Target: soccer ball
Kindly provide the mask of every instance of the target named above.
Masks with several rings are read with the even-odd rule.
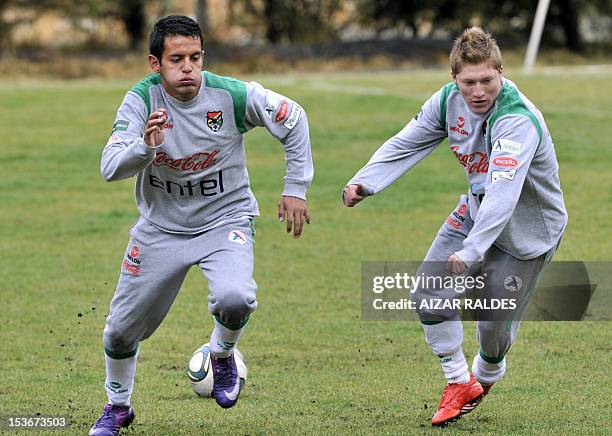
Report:
[[[206,343],[194,351],[190,359],[187,373],[190,384],[193,390],[201,397],[210,398],[213,396],[213,373],[210,358],[210,344]],[[237,348],[234,351],[234,356],[236,363],[240,380],[241,388],[247,380],[248,369],[242,354]]]

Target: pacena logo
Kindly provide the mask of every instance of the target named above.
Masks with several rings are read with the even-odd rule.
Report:
[[[125,131],[128,129],[129,125],[129,121],[123,120],[118,120],[114,123],[113,128],[111,133],[113,133],[117,131]]]
[[[515,159],[507,157],[498,157],[493,159],[493,164],[497,166],[514,168],[518,166],[518,162]]]
[[[283,100],[280,104],[280,106],[277,112],[275,119],[275,123],[279,123],[283,121],[284,121],[287,116],[288,112],[288,104],[286,100]]]

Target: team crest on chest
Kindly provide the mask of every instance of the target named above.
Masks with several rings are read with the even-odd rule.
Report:
[[[220,131],[219,130],[223,124],[223,122],[222,111],[210,111],[208,112],[207,113],[207,124],[210,129],[214,132]]]

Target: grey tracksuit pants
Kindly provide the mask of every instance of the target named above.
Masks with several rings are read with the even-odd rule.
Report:
[[[160,230],[141,217],[130,231],[130,240],[122,263],[120,279],[110,306],[110,310],[103,336],[105,348],[114,355],[129,354],[135,350],[139,342],[151,336],[162,322],[175,299],[189,269],[194,265],[198,265],[208,280],[209,287],[208,310],[222,325],[235,330],[241,328],[257,305],[256,296],[256,284],[252,277],[254,264],[253,247],[254,243],[252,221],[245,219],[217,227],[203,233],[193,235],[168,233]]]
[[[493,246],[486,252],[482,262],[469,271],[486,275],[487,286],[473,297],[495,299],[513,297],[517,302],[515,310],[503,311],[502,316],[492,317],[476,310],[477,333],[482,355],[490,362],[501,361],[517,337],[521,317],[537,284],[539,275],[554,253],[555,249],[533,259],[521,260]],[[423,274],[427,276],[443,276],[448,274],[443,269],[449,256],[461,250],[463,246],[463,242],[474,224],[468,212],[467,195],[462,195],[458,204],[440,229],[417,274]],[[455,337],[448,337],[444,334],[436,335],[432,334],[427,336],[427,341],[435,354],[440,355],[451,353],[462,345],[462,334]],[[418,308],[422,299],[451,299],[459,297],[453,288],[431,289],[418,288],[412,297]],[[448,308],[443,310],[422,310],[418,312],[422,321],[435,319],[444,322],[460,322],[460,315],[457,309]],[[519,284],[515,290],[503,285],[516,277]]]

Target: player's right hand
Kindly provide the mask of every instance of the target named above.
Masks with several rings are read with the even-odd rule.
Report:
[[[167,111],[162,108],[158,108],[156,111],[151,113],[145,127],[144,136],[144,141],[146,145],[153,148],[158,146],[163,143],[164,137],[164,125],[168,119]]]
[[[351,184],[346,187],[343,192],[343,201],[346,207],[352,207],[354,206],[365,198],[362,184]]]

